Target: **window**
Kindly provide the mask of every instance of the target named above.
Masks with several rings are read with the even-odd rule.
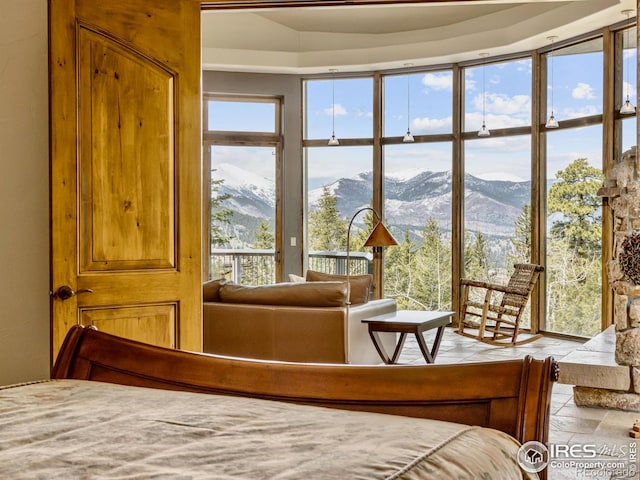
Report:
[[[464,230],[463,277],[506,285],[512,273],[514,263],[528,263],[532,261],[531,242],[531,204],[532,200],[531,163],[531,106],[532,102],[531,59],[527,58],[494,63],[485,62],[476,66],[465,68],[464,102],[465,108],[464,123],[467,133],[463,144],[464,154]],[[477,132],[484,121],[490,133],[488,137],[478,137]],[[520,325],[530,326],[528,310]]]
[[[384,146],[385,169],[384,173],[385,193],[384,204],[385,220],[401,245],[385,250],[384,286],[384,296],[395,298],[400,309],[451,310],[451,271],[452,187],[451,169],[452,161],[452,142],[411,144],[389,145]]]
[[[414,71],[383,76],[384,134],[383,142],[384,220],[401,244],[384,250],[384,296],[395,298],[400,309],[420,309],[451,310],[452,211],[453,74],[451,70]],[[412,143],[399,142],[409,128],[414,138]]]
[[[452,133],[452,71],[444,71],[414,72],[401,75],[389,75],[384,77],[384,137],[404,136],[408,125],[413,135]]]
[[[204,171],[208,173],[204,177],[205,205],[204,211],[208,213],[205,220],[205,243],[208,247],[206,263],[209,278],[225,277],[238,283],[253,285],[275,283],[280,277],[278,257],[281,241],[277,225],[279,221],[279,181],[278,177],[280,152],[280,102],[278,98],[221,97],[212,95],[205,95]]]
[[[583,336],[593,336],[601,330],[602,268],[602,200],[596,194],[604,179],[602,152],[602,119],[597,114],[602,113],[603,93],[602,38],[596,39],[557,50],[546,57],[548,70],[550,61],[555,62],[554,84],[547,87],[554,90],[555,111],[560,127],[546,131],[546,273],[546,330]]]
[[[619,59],[622,66],[622,74],[618,81],[619,88],[620,92],[616,99],[616,106],[622,106],[628,97],[633,106],[637,106],[636,84],[637,86],[637,70],[636,29],[633,27],[617,32],[618,40],[616,44],[622,46],[622,55]],[[621,144],[618,152],[617,159],[621,157],[622,153],[637,144],[637,128],[636,115],[630,115],[621,115],[619,121],[622,131],[621,140]]]
[[[478,131],[482,125],[483,113],[487,128],[492,132],[493,130],[531,125],[531,103],[532,81],[531,58],[520,59],[496,63],[486,62],[476,66],[465,68],[464,97],[464,130],[469,132]]]
[[[373,160],[372,145],[373,125],[373,83],[371,78],[331,78],[305,81],[305,120],[304,151],[306,164],[307,220],[307,236],[308,268],[329,273],[345,274],[346,270],[347,228],[352,215],[360,208],[371,205],[373,194],[372,180]],[[363,213],[354,223],[352,230],[354,240],[351,246],[350,274],[371,272],[371,253],[360,252],[356,240],[358,227],[362,226],[366,217]],[[326,146],[334,130],[335,121],[335,134],[339,141],[340,146]]]

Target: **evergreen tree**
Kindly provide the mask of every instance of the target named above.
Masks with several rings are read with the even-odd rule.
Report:
[[[220,185],[224,182],[224,179],[211,179],[211,187],[209,204],[210,206],[210,242],[212,247],[222,247],[227,246],[230,239],[225,233],[225,226],[230,225],[233,214],[233,210],[223,206],[223,203],[231,197],[229,193],[219,194]],[[213,168],[212,173],[216,170]]]
[[[551,225],[547,251],[547,329],[571,334],[591,336],[597,334],[600,328],[601,308],[601,200],[596,193],[604,178],[600,169],[590,166],[584,158],[579,158],[557,174],[558,181],[549,189],[548,212],[556,217]]]
[[[578,158],[563,170],[559,171],[556,176],[560,180],[553,184],[549,190],[548,199],[548,211],[550,215],[556,213],[561,217],[554,221],[551,227],[551,232],[555,237],[566,239],[570,247],[580,256],[589,258],[593,252],[600,251],[601,239],[601,200],[597,193],[598,188],[602,185],[604,178],[602,171],[589,165],[585,158]]]
[[[451,306],[451,247],[443,241],[442,233],[435,219],[429,217],[422,232],[423,242],[416,255],[416,277],[414,295],[430,310],[448,310]]]
[[[531,256],[531,208],[530,204],[525,204],[519,216],[516,220],[514,236],[510,240],[513,251],[507,254],[507,259],[510,264],[521,263],[526,263],[530,262]]]
[[[308,244],[310,250],[323,251],[346,251],[346,245],[347,222],[341,218],[337,206],[337,196],[330,193],[329,188],[325,186],[321,197],[318,202],[318,208],[309,214],[308,229],[309,237]]]
[[[415,246],[410,239],[409,230],[404,230],[403,239],[398,245],[391,248],[385,249],[385,297],[395,298],[399,309],[416,309],[416,302],[412,301],[413,297],[412,289],[413,287],[413,274],[415,251]]]
[[[267,255],[255,255],[242,258],[241,277],[241,283],[249,285],[260,285],[275,283],[275,264],[273,256]],[[267,219],[262,219],[253,233],[254,239],[251,248],[258,250],[271,249],[275,248],[275,236],[271,229]]]
[[[274,233],[271,229],[269,224],[267,220],[263,219],[258,226],[254,234],[254,240],[252,248],[257,249],[273,249],[275,245],[275,237]]]
[[[488,247],[484,235],[478,231],[471,239],[469,234],[465,234],[465,259],[464,263],[465,267],[464,276],[473,279],[486,281],[490,280],[489,275]]]

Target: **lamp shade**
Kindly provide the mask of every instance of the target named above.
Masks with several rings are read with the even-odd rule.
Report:
[[[622,106],[619,112],[624,115],[634,114],[636,111],[635,107],[634,107],[630,101],[629,97],[628,96],[625,102]]]
[[[547,128],[558,128],[559,126],[559,124],[555,117],[552,113],[547,122],[545,126]]]
[[[391,233],[384,225],[382,222],[378,222],[362,246],[369,247],[381,247],[394,246],[398,245],[398,243]]]

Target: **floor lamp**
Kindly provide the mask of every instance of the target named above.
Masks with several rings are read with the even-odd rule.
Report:
[[[347,238],[346,271],[347,291],[347,306],[350,305],[350,251],[350,234],[353,223],[355,219],[360,213],[368,210],[373,212],[377,222],[375,226],[364,243],[363,247],[379,247],[396,246],[398,243],[389,230],[384,226],[378,213],[371,207],[363,207],[355,212],[348,225]]]

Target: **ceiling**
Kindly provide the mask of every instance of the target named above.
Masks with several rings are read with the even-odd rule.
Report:
[[[203,69],[216,70],[307,74],[326,73],[332,69],[340,71],[367,71],[407,67],[408,62],[417,65],[435,65],[478,60],[481,53],[488,53],[491,57],[549,47],[549,36],[557,36],[555,43],[627,20],[624,10],[634,10],[630,15],[635,16],[635,0],[548,0],[528,1],[475,0],[465,1],[346,6],[316,6],[202,11],[202,51]]]

